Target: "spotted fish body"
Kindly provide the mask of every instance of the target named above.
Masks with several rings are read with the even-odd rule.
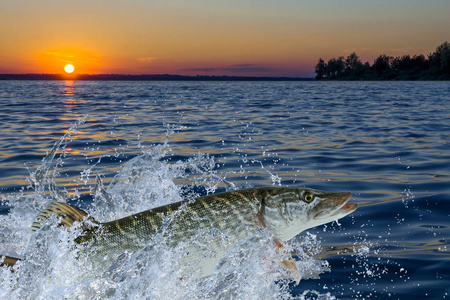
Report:
[[[165,235],[170,235],[169,242],[171,246],[175,246],[180,242],[189,243],[200,232],[211,232],[211,228],[222,234],[208,238],[209,246],[216,253],[215,257],[206,259],[200,266],[202,274],[206,275],[212,272],[216,264],[225,253],[237,242],[252,235],[261,227],[258,221],[258,215],[262,200],[271,190],[260,188],[221,193],[197,198],[193,200],[187,200],[159,207],[113,221],[102,224],[97,230],[89,231],[75,240],[79,244],[90,243],[90,247],[95,250],[93,254],[94,260],[104,262],[115,260],[119,254],[126,250],[131,251],[136,251],[144,247],[150,237],[164,230]],[[200,260],[196,255],[192,255],[184,261]],[[191,249],[191,253],[195,254],[195,249]]]
[[[263,187],[220,193],[183,201],[159,207],[110,222],[98,223],[81,210],[64,203],[54,202],[38,216],[32,227],[38,231],[45,219],[54,214],[61,216],[61,223],[69,227],[74,221],[82,221],[86,217],[98,225],[87,229],[75,241],[90,256],[94,265],[101,266],[112,263],[125,251],[134,252],[145,246],[151,237],[158,233],[169,236],[169,246],[176,247],[180,242],[191,243],[198,233],[215,231],[221,234],[214,235],[209,241],[215,255],[204,259],[198,255],[193,247],[189,248],[187,261],[196,259],[202,261],[198,266],[203,276],[211,274],[220,258],[238,241],[251,236],[260,228],[267,228],[276,239],[283,241],[288,240],[306,229],[335,220],[352,212],[357,208],[357,204],[347,204],[352,193],[324,192],[306,188]]]

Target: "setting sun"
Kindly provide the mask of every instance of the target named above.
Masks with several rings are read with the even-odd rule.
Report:
[[[66,73],[72,73],[74,70],[74,66],[70,64],[66,64],[68,65],[65,65],[64,69]]]

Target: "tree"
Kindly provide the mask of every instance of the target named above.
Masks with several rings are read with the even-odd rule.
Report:
[[[338,76],[342,75],[343,71],[344,73],[345,67],[344,58],[342,55],[340,58],[339,56],[337,60],[336,61],[336,75]]]
[[[327,62],[327,66],[326,71],[328,79],[329,78],[336,78],[336,60],[334,57]]]
[[[446,50],[442,52],[441,59],[441,69],[443,74],[449,74],[450,76],[450,49],[446,49]]]
[[[446,41],[436,48],[436,52],[435,53],[439,55],[442,55],[443,51],[444,53],[445,51],[450,49],[450,43]]]
[[[315,67],[315,72],[316,74],[315,79],[323,79],[326,72],[326,68],[327,68],[326,64],[323,59],[320,58],[318,62]]]
[[[359,57],[355,52],[352,52],[345,60],[345,75],[351,79],[360,79],[367,71],[370,67],[370,65],[366,68]]]
[[[404,55],[401,57],[396,57],[392,59],[391,66],[394,71],[398,73],[405,72],[412,69],[412,64],[410,55]]]
[[[344,57],[332,58],[327,63],[321,58],[315,67],[316,79],[322,79],[367,80],[385,80],[390,79],[409,80],[426,79],[445,80],[450,79],[450,42],[444,42],[436,48],[436,51],[426,57],[422,54],[413,56],[407,55],[393,57],[383,54],[375,59],[372,66],[367,62],[363,64],[361,60],[355,52],[352,53],[344,59]]]
[[[363,64],[358,56],[355,52],[352,52],[345,60],[345,66],[346,70],[350,73],[356,72],[360,70]]]
[[[429,61],[425,58],[425,56],[421,54],[422,55],[414,55],[412,59],[411,60],[412,66],[414,71],[418,72],[429,69],[430,63],[429,65]]]
[[[393,58],[393,59],[391,63],[391,69],[395,71],[397,73],[401,72],[401,68],[402,66],[401,61],[401,57],[397,57]]]
[[[327,76],[329,76],[332,78],[336,78],[340,76],[343,73],[345,66],[343,57],[338,57],[340,58],[333,58],[328,61],[326,70]]]
[[[430,65],[436,69],[440,71],[444,71],[444,69],[442,63],[442,57],[446,51],[450,50],[450,43],[446,41],[436,48],[436,51],[432,54],[429,55]]]
[[[442,44],[436,48],[436,52],[433,55],[435,60],[436,66],[440,67],[440,71],[444,74],[450,74],[450,43],[446,41]]]
[[[379,75],[380,75],[386,72],[390,71],[390,64],[391,66],[392,57],[388,56],[384,55],[380,55],[377,59],[376,58],[373,65],[372,66],[373,70]]]

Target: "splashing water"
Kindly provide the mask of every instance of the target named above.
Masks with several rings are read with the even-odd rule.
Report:
[[[125,252],[108,268],[100,270],[93,268],[86,256],[76,249],[74,239],[82,232],[78,226],[69,230],[59,228],[57,217],[50,217],[40,230],[31,235],[30,227],[36,215],[49,203],[56,200],[65,202],[69,198],[66,191],[58,189],[55,182],[59,174],[57,169],[63,165],[66,154],[65,148],[71,140],[71,135],[85,122],[83,117],[57,142],[35,171],[31,172],[29,179],[30,187],[16,194],[9,195],[2,201],[10,207],[9,215],[0,215],[0,253],[24,259],[17,263],[14,272],[5,267],[0,269],[0,296],[9,299],[60,299],[64,298],[93,299],[143,298],[152,299],[203,299],[207,298],[246,299],[277,299],[292,298],[291,287],[304,279],[318,278],[319,274],[330,271],[328,262],[314,258],[320,251],[320,244],[315,236],[309,234],[295,239],[286,244],[287,249],[296,255],[297,272],[291,272],[281,267],[281,263],[286,257],[275,250],[271,241],[272,237],[265,229],[237,244],[222,258],[211,277],[197,278],[184,276],[186,270],[194,270],[200,259],[184,264],[180,264],[188,248],[185,243],[171,248],[171,235],[155,234],[144,247],[135,253]],[[236,188],[215,172],[214,156],[198,153],[187,159],[174,162],[166,158],[171,151],[168,140],[175,129],[169,127],[165,143],[142,150],[142,154],[127,161],[110,183],[105,186],[99,173],[96,177],[96,186],[91,190],[92,202],[84,205],[89,213],[101,222],[113,220],[138,212],[187,198],[199,196],[199,185],[208,193],[213,193],[222,182],[232,189]],[[200,250],[204,258],[212,255],[209,242],[222,233],[212,229],[199,231],[191,243]],[[313,291],[306,291],[297,298],[334,299],[329,293],[323,294]],[[86,182],[101,160],[86,169],[79,176]],[[223,235],[223,242],[227,243],[227,237]]]

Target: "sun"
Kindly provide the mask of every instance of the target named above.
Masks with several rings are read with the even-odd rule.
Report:
[[[70,64],[66,64],[68,65],[65,65],[64,69],[66,73],[72,73],[74,70],[74,66]]]

